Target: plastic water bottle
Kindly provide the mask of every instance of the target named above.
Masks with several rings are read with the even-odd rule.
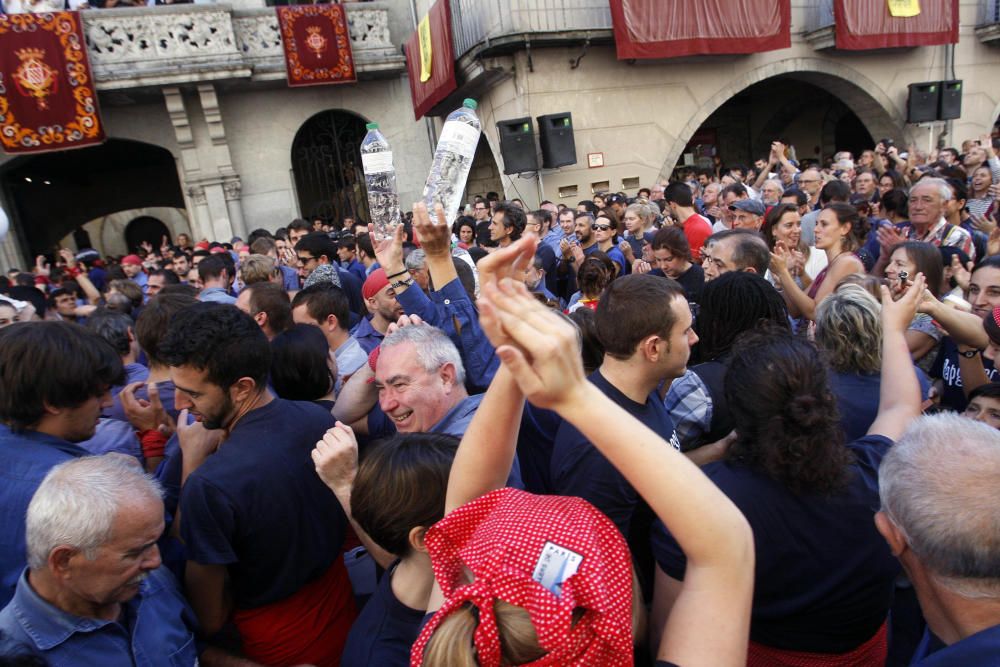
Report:
[[[432,166],[425,185],[422,198],[431,214],[432,221],[437,222],[434,212],[436,203],[440,203],[443,207],[448,225],[452,224],[456,219],[481,132],[481,124],[475,112],[478,103],[472,99],[465,99],[462,107],[449,114],[442,130],[435,152]]]
[[[368,123],[366,126],[368,131],[360,146],[363,170],[365,176],[370,216],[370,221],[374,227],[375,240],[380,240],[392,235],[401,221],[395,173],[390,145],[378,128],[378,123]]]

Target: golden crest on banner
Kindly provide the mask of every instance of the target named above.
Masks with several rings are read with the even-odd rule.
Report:
[[[26,48],[14,51],[21,63],[14,73],[13,77],[18,88],[22,95],[33,97],[39,110],[48,110],[48,103],[46,97],[54,92],[58,81],[57,77],[58,73],[44,61],[45,50],[37,48]]]
[[[309,26],[305,28],[308,35],[305,41],[306,46],[314,53],[317,58],[321,57],[328,47],[328,39],[321,34],[321,28],[318,26]]]
[[[917,16],[921,13],[920,0],[887,0],[891,17],[906,18]]]
[[[425,15],[418,25],[418,31],[420,58],[420,82],[424,83],[431,78],[432,70],[432,45],[429,15]]]

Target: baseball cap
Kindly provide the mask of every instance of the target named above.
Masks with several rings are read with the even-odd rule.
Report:
[[[140,266],[144,263],[138,255],[130,254],[123,257],[120,262],[121,265],[136,265]]]
[[[379,268],[374,271],[368,276],[363,285],[362,290],[363,298],[368,299],[373,297],[384,288],[390,284],[383,268]]]
[[[766,207],[761,201],[754,199],[743,199],[735,201],[732,205],[728,206],[730,210],[738,210],[748,212],[754,215],[761,216],[765,215],[766,211]]]

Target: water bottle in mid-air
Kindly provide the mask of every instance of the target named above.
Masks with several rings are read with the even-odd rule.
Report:
[[[481,124],[475,113],[477,102],[472,99],[465,99],[462,107],[451,113],[447,118],[437,144],[431,169],[425,185],[422,198],[430,212],[432,221],[437,222],[434,212],[437,202],[443,206],[446,219],[450,226],[456,219],[481,132]]]
[[[388,142],[379,130],[377,122],[366,125],[368,131],[360,147],[363,169],[365,177],[369,207],[370,221],[374,227],[375,240],[380,240],[392,235],[401,220],[395,174],[392,158],[392,152]]]

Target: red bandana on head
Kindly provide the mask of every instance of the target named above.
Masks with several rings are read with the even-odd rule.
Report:
[[[477,608],[479,620],[474,639],[480,667],[500,667],[502,653],[492,604],[499,599],[524,608],[529,614],[541,646],[549,653],[529,666],[534,667],[576,666],[612,667],[633,665],[631,557],[623,538],[610,519],[584,500],[572,497],[540,496],[509,488],[491,492],[458,508],[427,531],[426,542],[436,578],[447,601],[428,623],[411,650],[411,667],[420,667],[427,643],[441,622],[452,612],[468,602]],[[578,607],[586,611],[574,626],[571,615]],[[463,566],[473,573],[474,581],[466,585]]]

